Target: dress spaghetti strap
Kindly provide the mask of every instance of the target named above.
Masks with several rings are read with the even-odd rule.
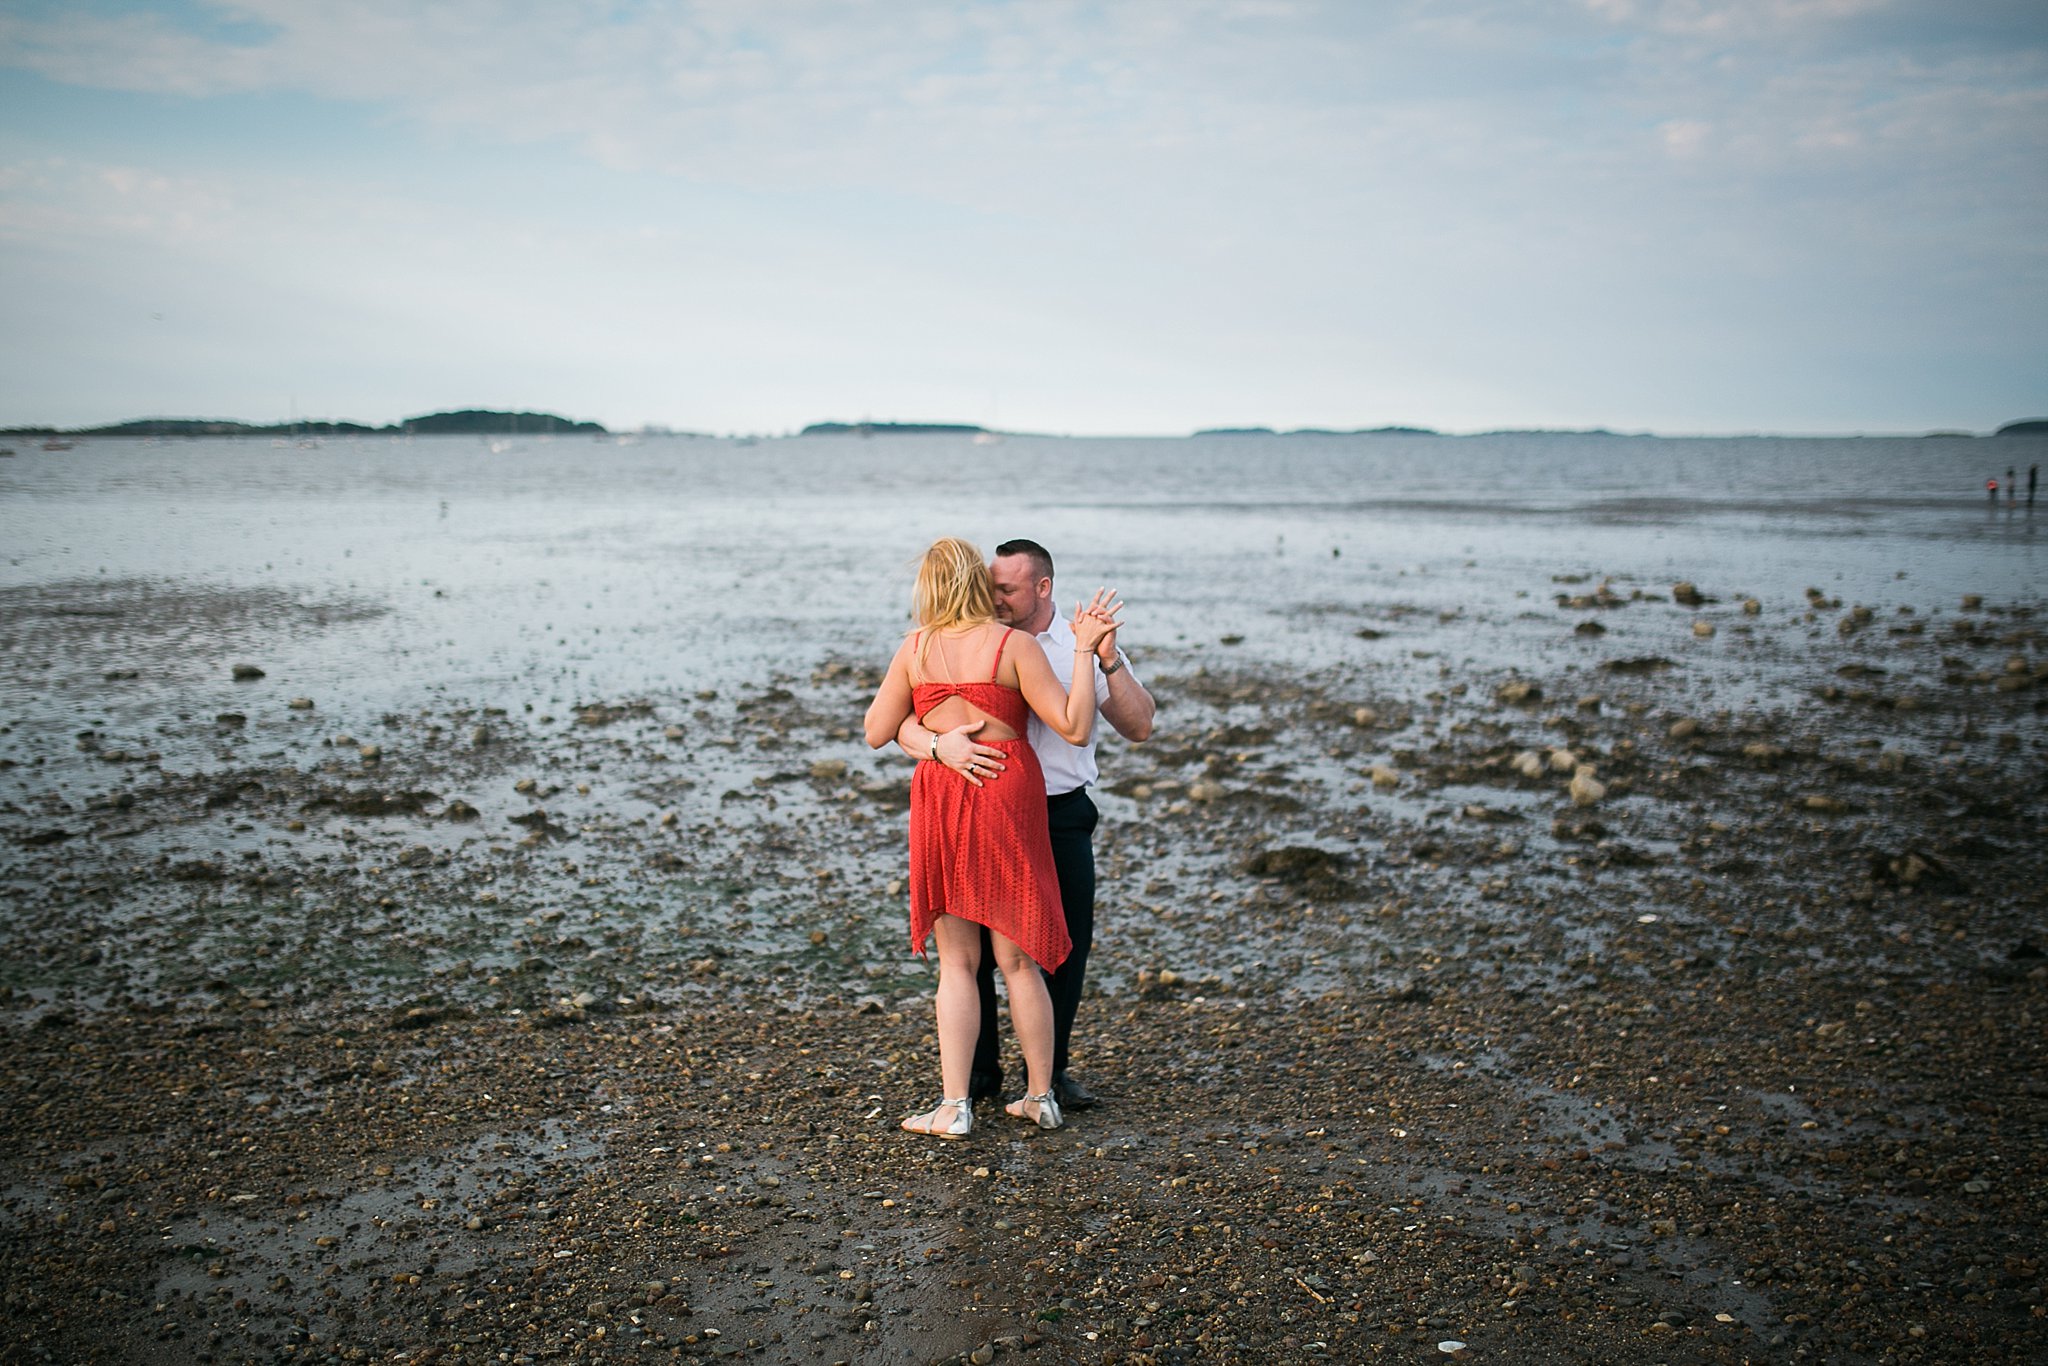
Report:
[[[999,639],[998,646],[991,668],[990,682],[994,683],[997,679],[1004,650],[1010,637],[1014,632],[1014,628],[1006,628],[1004,635]]]

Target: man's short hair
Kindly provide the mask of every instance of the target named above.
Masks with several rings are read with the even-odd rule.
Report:
[[[1019,538],[1000,543],[995,549],[996,557],[1023,555],[1031,560],[1035,578],[1051,579],[1055,576],[1052,556],[1041,544],[1029,539]]]

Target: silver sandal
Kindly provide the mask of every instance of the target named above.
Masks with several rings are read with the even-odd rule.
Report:
[[[934,1105],[926,1110],[906,1117],[902,1125],[906,1132],[929,1135],[947,1139],[957,1139],[970,1134],[973,1125],[972,1098],[963,1096],[958,1098],[943,1097]],[[953,1107],[956,1112],[952,1122],[948,1126],[941,1128],[926,1127],[916,1128],[911,1127],[911,1121],[934,1115],[939,1108]]]
[[[1035,1094],[1027,1093],[1019,1098],[1019,1103],[1029,1102],[1039,1106],[1035,1119],[1022,1115],[1014,1116],[1046,1130],[1056,1130],[1063,1126],[1063,1116],[1057,1101],[1050,1089],[1046,1092]]]

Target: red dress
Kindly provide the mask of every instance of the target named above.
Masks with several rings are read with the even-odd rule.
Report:
[[[920,720],[947,697],[960,696],[1012,731],[1015,738],[979,741],[1004,752],[1005,772],[977,787],[943,763],[919,762],[912,782],[909,845],[912,950],[920,954],[938,916],[943,912],[986,926],[1014,941],[1045,971],[1055,970],[1071,950],[1050,848],[1043,772],[1026,736],[1030,711],[1020,692],[993,681],[1011,631],[999,643],[990,681],[962,683],[927,682],[913,687],[913,706]]]

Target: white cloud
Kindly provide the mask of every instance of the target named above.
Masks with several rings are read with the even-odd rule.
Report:
[[[589,358],[586,413],[686,369],[720,402],[783,388],[965,402],[1001,376],[1041,375],[1044,411],[1149,413],[1194,401],[1241,408],[1217,420],[1291,420],[1258,401],[1312,406],[1296,420],[1341,422],[1359,392],[1411,394],[1434,411],[1371,410],[1358,420],[1514,421],[1499,405],[1581,385],[1586,419],[1601,420],[1599,394],[1633,382],[1674,388],[1678,366],[1656,366],[1722,313],[1784,336],[1809,277],[1848,271],[1868,296],[1840,325],[1867,328],[1897,285],[1941,261],[1961,298],[2013,279],[2048,201],[2048,44],[2010,16],[1995,33],[1877,0],[1574,0],[1542,6],[1183,0],[1177,3],[651,0],[644,4],[239,0],[207,6],[215,26],[77,7],[0,14],[0,63],[71,86],[204,99],[270,92],[360,106],[392,126],[425,132],[423,157],[595,164],[586,221],[517,201],[486,206],[370,180],[339,195],[284,166],[266,176],[174,173],[139,151],[107,169],[25,154],[0,177],[0,268],[103,246],[196,278],[211,270],[247,299],[275,290],[414,357],[473,351],[478,375]],[[684,424],[748,425],[732,414],[648,413]],[[1535,358],[1563,347],[1579,359],[1565,374]]]

